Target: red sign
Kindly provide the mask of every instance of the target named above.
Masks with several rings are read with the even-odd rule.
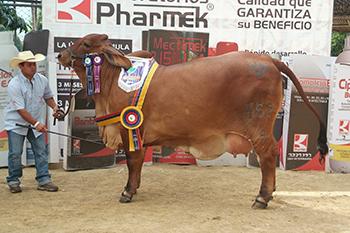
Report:
[[[92,15],[91,11],[92,7],[91,0],[57,0],[56,5],[56,13],[57,21],[73,23],[92,23]]]
[[[344,134],[349,134],[350,130],[350,121],[348,120],[340,120],[339,123],[339,134],[346,135]]]
[[[294,136],[293,151],[296,152],[307,152],[308,144],[308,134],[295,134]]]

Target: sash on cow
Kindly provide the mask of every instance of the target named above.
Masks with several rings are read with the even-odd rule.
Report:
[[[115,113],[100,117],[96,118],[96,122],[98,126],[103,126],[115,123],[121,122],[124,128],[128,129],[129,147],[129,151],[136,151],[142,149],[142,139],[140,131],[140,127],[143,122],[143,117],[142,108],[148,88],[155,72],[158,66],[158,64],[153,58],[149,59],[144,59],[133,57],[129,57],[133,65],[127,70],[121,70],[118,82],[118,86],[124,91],[129,92],[137,90],[134,95],[131,105],[123,109],[121,113]]]
[[[155,62],[154,58],[149,59],[134,57],[128,57],[132,64],[132,65],[128,70],[124,69],[122,69],[119,75],[118,84],[119,87],[126,92],[130,93],[128,92],[134,91],[140,88],[143,84],[152,66]]]

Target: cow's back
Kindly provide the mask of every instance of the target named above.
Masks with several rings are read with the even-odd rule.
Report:
[[[270,57],[253,55],[253,54],[236,52],[227,54],[221,56],[198,59],[187,63],[169,66],[161,66],[155,74],[148,92],[144,106],[146,137],[146,141],[153,141],[159,138],[180,138],[184,140],[199,137],[225,133],[231,131],[247,134],[246,130],[258,124],[273,125],[263,119],[267,119],[270,121],[277,112],[281,103],[282,92],[280,73],[273,64]]]

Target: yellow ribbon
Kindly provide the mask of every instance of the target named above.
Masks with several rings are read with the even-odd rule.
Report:
[[[150,71],[146,78],[145,82],[142,89],[139,99],[138,98],[138,103],[136,103],[136,105],[141,111],[145,98],[146,95],[151,81],[155,72],[159,65],[155,62],[152,66]]]
[[[105,120],[104,120],[100,122],[98,122],[96,123],[98,127],[99,126],[105,126],[110,124],[117,123],[120,121],[120,116],[118,116],[113,118]]]

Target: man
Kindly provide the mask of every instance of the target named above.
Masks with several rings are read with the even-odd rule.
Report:
[[[20,184],[20,179],[22,176],[22,167],[21,158],[23,150],[24,139],[27,138],[31,144],[35,156],[36,178],[38,185],[37,190],[56,192],[59,188],[52,183],[48,168],[48,153],[46,148],[45,137],[43,133],[47,131],[44,118],[46,109],[46,104],[53,109],[53,116],[58,116],[58,107],[54,99],[46,77],[36,72],[36,62],[44,60],[45,56],[41,54],[34,55],[31,51],[18,52],[18,56],[11,59],[10,66],[14,68],[18,67],[21,71],[9,82],[8,91],[9,101],[5,109],[5,128],[8,134],[8,146],[9,150],[8,157],[8,172],[7,183],[11,193],[18,193],[22,191]],[[20,124],[28,126],[32,126],[36,130],[15,125]]]

